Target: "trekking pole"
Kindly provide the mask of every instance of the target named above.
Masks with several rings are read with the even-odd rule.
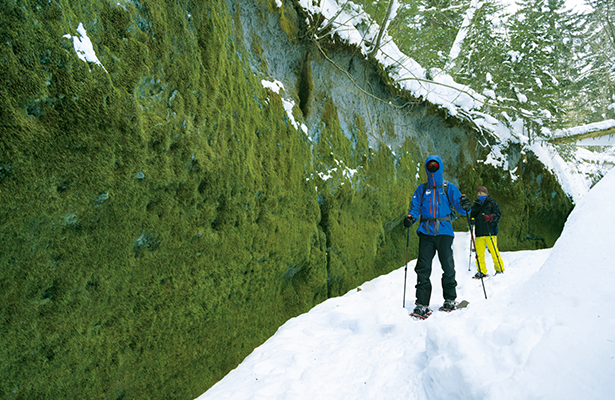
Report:
[[[468,271],[471,271],[471,261],[472,245],[472,241],[470,241],[469,258]],[[472,226],[470,224],[469,229],[472,230]]]
[[[491,224],[487,223],[487,227],[489,235],[494,251],[496,250],[496,246],[494,242],[493,238],[491,234],[491,230],[490,225]],[[496,254],[497,254],[498,263],[500,267],[500,271],[504,272],[503,271],[502,265],[499,253],[499,249]],[[485,215],[483,212],[483,216]]]
[[[484,284],[484,282],[482,274],[482,272],[480,277],[485,297],[487,300],[487,296]],[[475,250],[475,254],[477,266],[479,273],[481,272],[480,270],[480,266],[478,256],[478,254]],[[476,251],[476,246],[472,229],[470,229],[472,243],[474,247]],[[469,226],[470,224],[470,218],[468,214],[466,214],[468,221]]]
[[[405,308],[406,287],[407,272],[408,256],[409,241],[410,231],[410,227],[408,227],[407,241],[406,254],[406,260],[404,274],[404,282],[403,301],[403,308]]]

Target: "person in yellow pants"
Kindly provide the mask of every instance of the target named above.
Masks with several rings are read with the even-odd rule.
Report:
[[[497,238],[499,221],[501,217],[501,212],[497,203],[488,193],[487,189],[483,186],[477,187],[477,199],[472,208],[470,215],[475,227],[475,243],[478,260],[479,268],[474,278],[480,278],[487,275],[487,270],[485,260],[485,248],[488,248],[493,260],[496,275],[505,272],[504,263],[500,255],[497,245]]]
[[[480,236],[476,237],[475,242],[476,246],[476,250],[480,267],[480,271],[485,277],[487,274],[487,270],[485,260],[485,248],[488,248],[489,252],[491,255],[493,261],[496,274],[503,273],[504,271],[504,264],[501,259],[499,251],[497,245],[497,236]]]

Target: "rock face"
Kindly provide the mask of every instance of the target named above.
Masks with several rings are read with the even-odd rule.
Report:
[[[445,178],[472,196],[476,185],[486,185],[503,210],[499,241],[502,250],[539,248],[553,245],[572,206],[552,175],[532,156],[511,145],[507,150],[509,167],[517,166],[517,178],[484,163],[486,138],[461,121],[392,87],[381,69],[351,48],[333,40],[314,42],[300,10],[289,1],[277,9],[274,2],[256,1],[223,2],[96,1],[5,2],[0,17],[0,292],[0,330],[4,339],[0,355],[0,398],[195,398],[228,372],[286,321],[331,296],[340,295],[369,279],[404,265],[407,230],[400,225],[413,191],[424,179],[423,159],[437,153],[445,160]],[[266,88],[262,81],[283,83],[284,89]],[[416,257],[416,237],[411,235],[410,252]],[[462,219],[456,229],[467,229]]]

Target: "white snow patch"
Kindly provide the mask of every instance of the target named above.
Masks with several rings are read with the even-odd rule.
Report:
[[[74,49],[79,58],[85,62],[91,62],[103,68],[107,72],[106,68],[102,64],[97,57],[90,39],[87,35],[87,33],[82,23],[80,22],[77,28],[77,36],[72,36],[69,34],[67,34],[62,37],[67,38],[72,40]]]
[[[278,94],[280,94],[280,90],[284,90],[284,85],[279,81],[275,80],[272,82],[265,80],[261,80],[261,83],[264,88],[269,89],[274,92]]]
[[[306,135],[310,133],[306,125],[302,123],[300,124],[296,121],[292,111],[295,105],[294,101],[285,99],[282,96],[281,99],[282,103],[287,115],[288,119],[295,129],[303,131]],[[268,81],[263,79],[261,83],[263,87],[272,91],[279,95],[281,90],[284,90],[284,86],[282,82],[276,80],[272,81]],[[312,140],[311,137],[308,136],[309,140]]]
[[[559,130],[554,133],[554,137],[562,137],[579,135],[608,129],[615,128],[615,120],[610,119],[602,121],[585,125],[572,128],[564,130]]]

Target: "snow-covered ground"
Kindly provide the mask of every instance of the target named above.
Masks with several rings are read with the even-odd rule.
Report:
[[[423,399],[609,399],[615,392],[615,250],[615,171],[610,171],[579,203],[571,214],[561,236],[552,249],[502,253],[506,274],[488,277],[484,282],[488,298],[484,298],[480,281],[472,279],[476,266],[470,271],[469,233],[457,232],[454,244],[459,299],[471,301],[469,307],[449,314],[437,311],[426,321],[416,321],[407,315],[413,305],[414,261],[409,263],[406,308],[402,308],[404,267],[366,283],[340,297],[327,300],[306,313],[290,320],[223,379],[197,399],[201,400],[242,399],[292,400]],[[441,306],[440,267],[434,259],[432,309]],[[493,274],[493,265],[487,255],[489,273]]]

